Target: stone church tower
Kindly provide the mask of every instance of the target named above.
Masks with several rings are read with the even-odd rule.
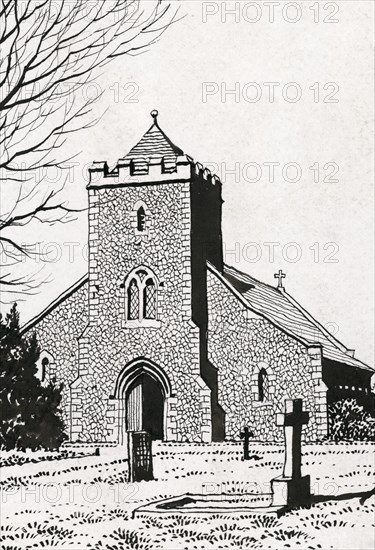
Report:
[[[90,170],[89,197],[89,257],[88,324],[79,338],[79,374],[71,387],[72,439],[87,439],[88,434],[95,440],[123,440],[126,430],[148,429],[155,437],[176,440],[207,440],[222,436],[219,425],[212,435],[211,408],[220,418],[220,407],[216,404],[217,392],[215,377],[207,365],[205,338],[207,327],[206,266],[208,260],[222,272],[221,207],[221,182],[207,171],[200,170],[163,133],[157,122],[157,112],[153,110],[154,123],[134,148],[110,172],[105,162],[95,163]]]

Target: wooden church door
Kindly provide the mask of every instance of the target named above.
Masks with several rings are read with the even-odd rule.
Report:
[[[126,402],[126,431],[140,431],[144,430],[150,433],[153,439],[163,439],[164,431],[164,397],[162,389],[159,383],[152,377],[145,373],[139,376],[130,387],[127,393]]]
[[[143,399],[142,392],[142,378],[141,378],[137,379],[130,389],[128,393],[127,400],[127,408],[126,406],[127,414],[127,431],[142,431],[142,403]]]

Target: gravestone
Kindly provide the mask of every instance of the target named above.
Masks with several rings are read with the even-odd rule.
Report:
[[[285,451],[285,460],[284,464],[283,475],[276,478],[271,481],[271,486],[273,495],[272,502],[273,506],[286,506],[290,507],[307,504],[310,498],[310,476],[301,476],[301,446],[302,426],[308,423],[309,416],[308,412],[303,411],[303,404],[302,399],[285,400],[285,413],[277,414],[276,421],[276,425],[284,427]]]
[[[134,432],[128,432],[128,447],[129,469],[129,482],[138,482],[143,480],[148,481],[153,479],[152,443],[151,435],[147,432],[143,431]]]
[[[249,441],[251,437],[253,437],[254,434],[250,431],[248,427],[244,427],[243,431],[241,432],[240,433],[240,438],[244,440],[243,455],[243,460],[249,460],[250,457],[249,452]]]

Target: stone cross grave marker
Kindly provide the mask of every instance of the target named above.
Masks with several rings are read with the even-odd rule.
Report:
[[[285,400],[285,413],[278,413],[276,419],[276,425],[284,427],[285,449],[285,460],[283,473],[284,477],[301,477],[301,448],[302,426],[308,423],[310,413],[303,411],[303,406],[302,399]]]
[[[249,460],[250,456],[249,455],[249,442],[250,438],[254,436],[253,432],[250,431],[248,427],[244,427],[243,431],[240,432],[240,438],[244,440],[243,451],[243,460]]]
[[[302,427],[308,423],[309,417],[309,413],[303,410],[303,404],[302,399],[285,400],[285,413],[278,413],[276,417],[276,425],[284,427],[285,451],[285,459],[283,471],[283,475],[272,480],[271,484],[273,496],[273,505],[279,505],[294,506],[308,503],[310,496],[310,476],[301,477],[301,445]]]
[[[152,443],[151,435],[148,432],[142,431],[136,432],[128,432],[128,447],[129,469],[129,482],[138,482],[143,480],[148,481],[153,479]]]

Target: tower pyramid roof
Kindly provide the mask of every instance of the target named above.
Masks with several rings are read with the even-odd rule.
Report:
[[[118,159],[117,163],[111,170],[106,161],[94,161],[89,169],[90,181],[87,188],[95,188],[130,185],[134,184],[139,185],[153,183],[170,183],[190,180],[194,174],[214,184],[219,181],[218,177],[209,170],[199,163],[195,163],[191,157],[185,154],[181,148],[177,147],[161,129],[158,122],[158,111],[150,112],[154,122],[142,137],[130,150],[126,155]]]
[[[158,123],[157,116],[158,118],[158,111],[152,111],[151,114],[154,120],[153,124],[136,145],[126,154],[125,159],[134,160],[148,160],[152,157],[162,157],[167,160],[175,160],[177,156],[184,155],[183,151],[175,145],[172,142],[161,129]]]

